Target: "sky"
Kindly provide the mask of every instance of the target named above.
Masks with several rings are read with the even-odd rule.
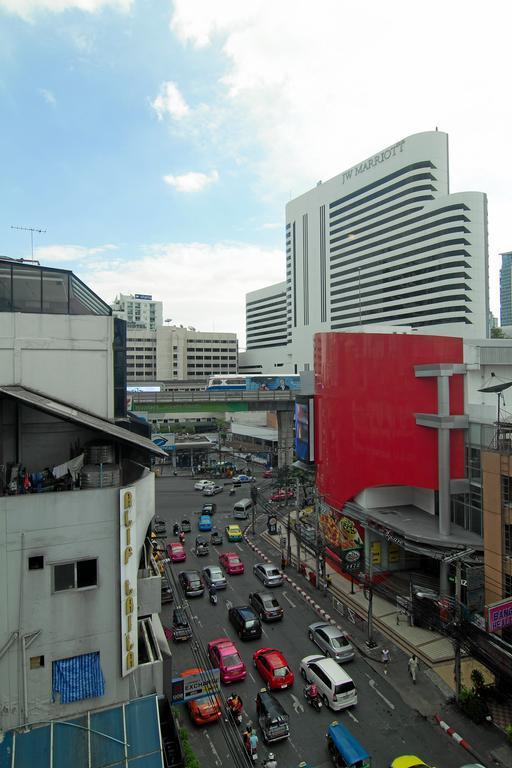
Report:
[[[0,253],[13,258],[31,257],[31,234],[12,226],[35,227],[33,256],[45,265],[71,269],[109,304],[119,292],[150,294],[164,302],[164,319],[203,330],[236,331],[245,347],[245,292],[285,279],[284,220],[286,201],[412,133],[438,128],[450,134],[450,191],[482,191],[488,193],[490,300],[493,313],[499,315],[499,253],[512,249],[510,31],[512,8],[506,0],[489,3],[456,0],[419,3],[402,0],[205,0],[0,0],[0,195]]]

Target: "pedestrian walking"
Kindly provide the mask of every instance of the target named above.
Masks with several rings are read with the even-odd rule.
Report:
[[[414,653],[408,661],[408,669],[413,681],[413,684],[416,684],[416,679],[419,665],[419,661]]]
[[[381,656],[381,660],[384,666],[384,674],[387,675],[387,671],[388,665],[390,661],[390,653],[388,649],[387,648],[383,648]]]

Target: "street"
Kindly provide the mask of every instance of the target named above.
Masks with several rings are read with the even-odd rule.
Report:
[[[260,761],[271,750],[276,753],[279,768],[292,768],[304,761],[317,768],[331,765],[326,748],[325,732],[328,724],[335,720],[343,723],[374,758],[372,768],[386,768],[395,757],[405,754],[417,755],[430,765],[440,768],[457,768],[471,761],[459,746],[441,733],[437,725],[422,717],[404,701],[383,673],[357,652],[355,660],[344,667],[355,683],[358,691],[358,705],[336,713],[324,707],[318,713],[306,703],[303,694],[303,682],[299,670],[302,657],[320,652],[307,636],[307,626],[319,618],[308,604],[287,585],[272,590],[285,611],[284,620],[273,624],[264,623],[262,639],[254,641],[240,641],[228,620],[227,609],[233,605],[247,605],[249,592],[265,589],[252,573],[252,565],[258,561],[256,553],[244,542],[211,547],[209,556],[197,558],[192,551],[197,532],[197,519],[203,502],[208,500],[198,491],[194,491],[192,477],[161,477],[156,482],[156,513],[167,521],[168,541],[177,540],[170,535],[173,523],[188,515],[193,530],[186,538],[187,562],[171,565],[175,574],[188,568],[194,569],[217,563],[221,551],[233,551],[239,553],[245,564],[244,575],[227,576],[228,588],[219,593],[218,606],[211,605],[207,596],[188,600],[196,631],[193,642],[172,645],[172,677],[178,676],[180,671],[199,664],[198,659],[206,660],[206,645],[210,639],[227,636],[235,642],[247,667],[247,677],[243,682],[221,687],[225,697],[236,691],[243,699],[246,719],[256,720],[254,699],[263,682],[252,663],[252,653],[260,647],[275,647],[283,652],[296,676],[293,688],[275,694],[290,717],[290,739],[265,747],[260,735],[259,755]],[[218,723],[200,728],[194,725],[184,708],[179,714],[190,734],[191,743],[202,766],[226,766],[232,763],[233,738],[226,740],[226,729],[233,729],[231,723]],[[249,496],[249,486],[242,486],[231,498],[226,491],[216,496],[217,511],[212,522],[223,534],[226,524],[234,522],[231,511],[236,500]],[[162,609],[162,623],[169,625],[173,604]],[[167,666],[166,693],[170,691],[171,670]],[[176,604],[184,601],[176,581]],[[260,516],[255,530],[262,530],[266,521]],[[351,633],[353,626],[340,620],[344,629]],[[279,558],[273,553],[274,562],[279,567]],[[411,692],[407,691],[407,700],[411,702]]]

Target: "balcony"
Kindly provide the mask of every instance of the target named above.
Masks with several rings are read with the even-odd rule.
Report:
[[[159,613],[161,609],[161,575],[157,564],[152,555],[149,555],[146,568],[139,569],[137,581],[137,613],[139,617]],[[148,545],[146,541],[145,548]]]

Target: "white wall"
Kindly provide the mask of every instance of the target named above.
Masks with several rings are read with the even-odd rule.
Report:
[[[113,318],[104,316],[52,315],[17,313],[0,313],[0,385],[20,385],[37,391],[104,418],[113,418],[114,412],[113,389]]]
[[[435,508],[435,499],[434,492],[428,489],[417,488],[410,486],[379,486],[375,487],[367,488],[355,497],[355,501],[363,507],[367,509],[374,509],[384,507],[394,507],[399,506],[412,505],[432,514],[434,514]]]

